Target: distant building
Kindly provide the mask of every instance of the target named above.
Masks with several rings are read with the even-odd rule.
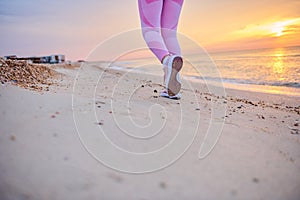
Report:
[[[17,56],[15,55],[10,55],[8,56],[4,56],[5,61],[6,60],[8,59],[12,60],[16,60],[17,58]]]
[[[33,63],[37,63],[52,64],[64,63],[65,61],[65,55],[59,54],[54,54],[54,55],[38,57],[21,57],[19,58],[15,55],[5,56],[4,59],[17,60],[25,60],[29,61]]]
[[[57,54],[59,55],[51,55],[50,58],[50,63],[53,64],[60,63],[64,63],[65,61],[65,55]]]

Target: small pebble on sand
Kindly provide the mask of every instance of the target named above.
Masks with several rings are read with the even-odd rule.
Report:
[[[159,188],[166,189],[167,186],[165,182],[160,182],[159,186],[161,187]]]
[[[255,177],[251,180],[255,183],[259,183],[259,179]]]
[[[15,141],[16,139],[17,138],[13,135],[11,135],[10,138],[11,141]]]

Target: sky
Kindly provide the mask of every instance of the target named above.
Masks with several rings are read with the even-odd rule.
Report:
[[[98,44],[117,34],[139,28],[140,24],[137,6],[137,0],[0,0],[0,56],[10,55],[25,56],[58,54],[65,54],[68,60],[84,59]],[[300,45],[300,0],[294,0],[196,0],[185,0],[179,23],[178,32],[192,39],[209,51],[228,51],[245,49],[274,48]]]

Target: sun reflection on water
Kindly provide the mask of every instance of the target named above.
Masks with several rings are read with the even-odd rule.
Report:
[[[274,59],[273,69],[274,73],[278,74],[282,74],[284,72],[284,68],[282,59],[281,55],[278,55],[278,53]]]
[[[274,56],[271,62],[272,62],[271,67],[272,65],[273,74],[277,79],[278,80],[284,80],[284,73],[286,72],[286,68],[284,66],[284,61],[283,56],[285,55],[284,50],[280,49],[279,49],[275,51]]]

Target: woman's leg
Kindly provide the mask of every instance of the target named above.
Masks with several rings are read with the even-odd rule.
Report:
[[[147,44],[150,49],[161,62],[165,56],[169,54],[168,49],[165,44],[165,42],[162,36],[161,29],[161,18],[163,9],[164,1],[165,0],[138,0],[139,10],[140,16],[143,35],[144,38]]]
[[[167,96],[171,98],[180,98],[179,92],[181,88],[181,84],[179,75],[179,71],[182,69],[183,61],[181,55],[181,49],[177,39],[177,28],[180,15],[183,2],[183,0],[164,0],[162,12],[161,23],[161,33],[165,44],[170,54],[174,54],[171,56],[169,56],[169,60],[166,67],[164,68],[165,72],[165,80],[167,92]]]
[[[164,41],[165,44],[168,50],[171,54],[181,55],[181,51],[180,46],[177,39],[177,28],[180,15],[183,2],[183,0],[164,0],[162,12],[161,16],[161,26],[162,30],[161,30]]]

